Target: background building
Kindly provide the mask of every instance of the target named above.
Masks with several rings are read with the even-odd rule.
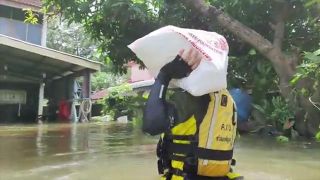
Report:
[[[0,0],[0,117],[0,123],[9,122],[35,122],[44,115],[51,116],[53,120],[56,118],[54,114],[58,109],[59,105],[63,100],[71,104],[71,100],[74,99],[76,91],[74,87],[76,77],[83,77],[83,82],[80,95],[81,98],[90,98],[90,93],[91,89],[90,82],[90,73],[100,70],[101,63],[92,61],[68,54],[51,49],[45,47],[47,26],[44,15],[39,12],[41,5],[41,0]],[[38,24],[29,24],[24,22],[25,18],[25,11],[22,9],[31,9],[38,14]],[[46,98],[49,102],[44,101]]]

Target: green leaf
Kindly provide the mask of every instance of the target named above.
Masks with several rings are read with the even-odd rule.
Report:
[[[252,55],[252,56],[257,54],[255,49],[249,49],[251,50],[247,53],[250,55]]]
[[[145,99],[148,99],[149,95],[149,92],[144,92],[146,93],[143,93],[142,97]]]
[[[265,114],[266,111],[265,110],[263,107],[257,104],[252,104],[253,107],[262,113]]]
[[[315,54],[317,56],[319,56],[320,54],[320,49],[317,50],[312,53]]]
[[[289,138],[285,136],[277,136],[276,139],[277,141],[282,143],[289,142]]]
[[[301,94],[305,96],[306,98],[309,94],[309,93],[307,89],[306,88],[302,88],[301,90]]]
[[[315,135],[316,140],[320,142],[320,131],[316,134],[316,137]]]
[[[296,74],[295,74],[294,78],[289,82],[293,85],[294,85],[302,78],[302,74],[298,73]]]
[[[31,10],[32,9],[23,9],[24,12],[25,10],[25,19],[24,21],[25,23],[36,24],[38,23],[38,19],[39,15]]]
[[[318,56],[314,53],[306,52],[305,54],[305,58],[313,62],[317,62],[320,61],[320,56]]]
[[[318,1],[320,0],[309,0],[305,5],[305,7],[310,7],[315,4],[320,2]]]

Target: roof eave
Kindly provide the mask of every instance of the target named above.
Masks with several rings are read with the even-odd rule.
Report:
[[[90,60],[80,57],[66,53],[51,49],[37,45],[33,44],[20,40],[0,34],[0,44],[3,45],[21,50],[27,51],[36,54],[46,57],[54,59],[60,61],[80,66],[89,69],[93,71],[100,71],[101,69],[102,63]]]

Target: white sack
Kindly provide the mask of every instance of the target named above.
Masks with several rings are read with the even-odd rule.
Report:
[[[214,32],[210,32],[199,30],[179,28],[174,26],[166,26],[155,31],[135,41],[128,46],[143,62],[154,77],[156,77],[162,67],[169,62],[173,60],[181,48],[187,50],[193,47],[199,50],[204,56],[204,57],[197,69],[191,72],[189,76],[185,78],[171,81],[172,84],[186,90],[191,94],[195,96],[200,96],[205,94],[223,89],[227,87],[227,82],[226,78],[227,74],[228,58],[228,45],[224,37]]]

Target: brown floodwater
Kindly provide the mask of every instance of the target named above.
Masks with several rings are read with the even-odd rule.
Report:
[[[158,180],[155,151],[157,138],[144,135],[141,131],[132,124],[112,123],[102,124],[55,124],[33,125],[4,125],[0,126],[0,180],[42,180],[46,179],[63,180],[75,179],[80,180]],[[315,142],[311,143],[301,141],[286,143],[277,143],[273,138],[262,138],[258,136],[247,135],[238,138],[235,149],[235,156],[237,160],[236,171],[244,175],[246,180],[320,180],[320,144]]]

